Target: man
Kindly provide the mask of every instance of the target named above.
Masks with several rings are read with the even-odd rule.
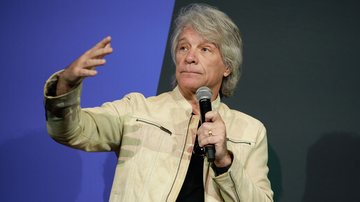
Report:
[[[111,201],[272,201],[272,192],[268,178],[266,130],[261,122],[240,112],[230,109],[219,100],[223,96],[230,96],[233,92],[240,75],[240,67],[242,60],[241,48],[242,44],[238,28],[227,15],[215,8],[202,4],[192,4],[182,10],[175,22],[176,24],[172,39],[172,54],[176,67],[176,86],[173,91],[147,98],[138,93],[132,93],[119,100],[105,104],[100,107],[80,109],[80,101],[81,82],[84,78],[96,75],[96,67],[105,64],[104,56],[113,52],[110,43],[112,39],[108,36],[81,56],[64,70],[54,74],[45,84],[45,104],[47,115],[47,124],[49,133],[57,142],[87,151],[114,151],[119,155],[110,200]],[[212,90],[212,111],[206,112],[206,122],[199,124],[200,113],[196,90],[205,85]],[[215,159],[213,163],[207,161],[202,148],[208,145],[215,145]]]

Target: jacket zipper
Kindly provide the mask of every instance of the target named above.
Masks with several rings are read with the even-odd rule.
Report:
[[[177,177],[179,172],[181,162],[183,158],[184,153],[187,140],[188,136],[188,132],[189,132],[190,125],[193,115],[192,113],[188,123],[186,135],[185,141],[183,145],[182,153],[180,159],[177,169],[175,176],[175,177],[172,184],[169,192],[166,198],[166,201],[168,201],[168,199],[173,188]]]
[[[154,122],[142,119],[137,118],[136,120],[137,122],[141,122],[152,125],[159,128],[160,129],[165,132],[169,134],[170,135],[172,135],[172,132],[166,128],[162,126],[161,125]]]
[[[226,138],[228,142],[229,141],[233,143],[240,143],[245,144],[252,145],[252,143],[248,141],[239,141],[228,138]]]
[[[236,197],[238,201],[240,201],[240,197],[239,197],[237,188],[238,187],[234,186],[235,192]],[[234,185],[235,183],[235,182],[232,175],[231,170],[229,174],[231,180]]]

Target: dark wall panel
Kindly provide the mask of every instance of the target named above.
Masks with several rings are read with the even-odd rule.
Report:
[[[360,201],[359,196],[356,192],[360,176],[356,170],[360,165],[359,149],[360,133],[359,124],[360,105],[358,48],[360,47],[359,2],[354,0],[336,1],[332,0],[278,1],[200,1],[216,6],[233,18],[240,28],[244,42],[244,73],[234,97],[222,100],[232,107],[260,119],[268,128],[270,177],[277,201]],[[171,89],[171,83],[174,68],[167,45],[167,54],[164,59],[163,67],[158,89],[158,93]],[[193,1],[178,0],[175,4],[175,14],[179,8]]]

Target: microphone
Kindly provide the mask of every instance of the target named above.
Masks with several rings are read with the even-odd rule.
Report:
[[[212,110],[211,101],[212,93],[210,89],[208,87],[204,86],[202,87],[200,87],[196,92],[196,97],[199,103],[200,108],[201,120],[201,124],[205,122],[205,115],[207,112]],[[215,146],[212,144],[210,144],[205,146],[205,150],[207,158],[208,158],[208,162],[212,163],[215,159]]]

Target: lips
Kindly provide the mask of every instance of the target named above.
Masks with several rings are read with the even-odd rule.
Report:
[[[190,71],[182,71],[179,73],[186,74],[202,74],[200,72]]]

